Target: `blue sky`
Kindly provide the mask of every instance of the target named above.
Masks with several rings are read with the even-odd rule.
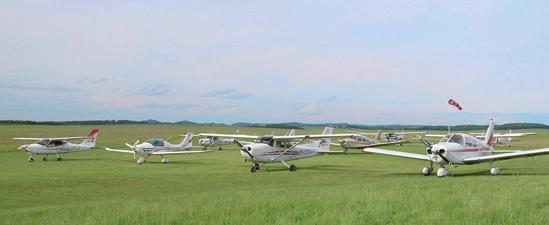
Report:
[[[192,120],[202,122],[346,122],[368,124],[447,124],[449,119],[446,101],[451,97],[463,104],[464,112],[452,112],[451,123],[486,124],[489,118],[495,118],[499,123],[516,122],[540,122],[549,124],[548,86],[549,56],[549,4],[544,1],[354,1],[194,1],[40,1],[1,1],[0,6],[0,89],[1,119],[49,120],[128,119],[155,119],[165,121]]]

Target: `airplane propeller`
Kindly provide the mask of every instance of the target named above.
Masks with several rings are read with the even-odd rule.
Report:
[[[250,156],[250,157],[252,157],[250,158],[255,160],[255,158],[251,153],[247,147],[243,145],[240,141],[235,138],[234,141],[240,148],[240,151],[244,152]]]
[[[428,141],[423,139],[419,134],[417,137],[423,145],[424,144],[427,148],[427,152],[428,154],[432,154],[432,150],[433,146]]]
[[[422,142],[427,148],[427,152],[428,154],[432,154],[432,152],[433,146],[428,141],[423,139],[420,135],[417,136],[421,143]],[[449,164],[450,164],[450,161],[443,155],[445,151],[446,150],[441,149],[436,152],[436,153],[442,160]]]
[[[135,140],[137,141],[132,145],[131,145],[127,143],[125,143],[125,145],[132,149],[134,153],[133,156],[135,161],[136,159],[136,147],[140,141],[139,140]]]

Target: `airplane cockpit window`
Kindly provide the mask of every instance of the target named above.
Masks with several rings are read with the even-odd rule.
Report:
[[[362,136],[355,136],[355,140],[359,141],[363,141],[363,142],[368,140],[364,137]]]
[[[60,140],[54,140],[50,141],[47,145],[47,147],[55,147],[60,146],[65,144],[67,142]]]
[[[448,142],[455,143],[462,145],[464,144],[464,137],[462,135],[458,134],[453,134],[455,135],[452,135],[448,141]]]
[[[465,145],[468,147],[474,147],[474,142],[472,138],[473,137],[467,136],[465,136]]]
[[[45,139],[41,140],[38,141],[34,143],[36,144],[40,144],[38,145],[46,146],[49,142],[49,140]]]
[[[164,141],[162,140],[157,139],[154,139],[146,141],[148,143],[154,146],[156,146],[160,147],[164,146]]]

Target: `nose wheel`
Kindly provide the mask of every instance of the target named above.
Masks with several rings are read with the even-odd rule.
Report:
[[[437,177],[446,177],[448,174],[448,169],[443,167],[441,169],[440,167],[438,171],[437,172]]]
[[[490,174],[496,176],[494,175],[498,175],[500,173],[500,169],[496,167],[490,169]]]
[[[292,164],[292,165],[289,166],[289,171],[291,172],[295,172],[297,170],[296,166]]]
[[[46,157],[43,157],[43,161],[48,161],[48,157],[44,156]]]
[[[253,173],[254,173],[258,171],[259,169],[260,171],[260,165],[256,163],[253,165],[252,164],[251,171]]]

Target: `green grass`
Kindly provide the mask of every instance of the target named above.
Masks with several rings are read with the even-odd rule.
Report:
[[[73,136],[85,133],[93,127],[62,126],[0,126],[0,224],[13,224],[547,224],[549,220],[549,156],[504,161],[496,163],[502,170],[502,176],[489,176],[487,164],[450,168],[450,178],[423,177],[420,172],[427,163],[412,160],[365,154],[329,155],[293,162],[299,170],[292,174],[279,164],[269,164],[256,174],[250,174],[250,165],[244,162],[236,148],[203,154],[169,156],[170,164],[161,164],[159,157],[150,157],[145,165],[137,165],[129,154],[114,153],[101,150],[64,155],[64,162],[41,161],[39,156],[34,163],[25,162],[27,155],[15,149],[24,142],[10,140],[16,136]],[[123,147],[123,143],[151,137],[159,137],[179,141],[176,136],[188,130],[195,132],[235,132],[232,127],[160,125],[156,126],[136,125],[132,126],[100,126],[99,147]],[[524,149],[549,146],[549,133],[521,139],[514,148]],[[242,134],[270,134],[273,129],[240,128]],[[392,149],[409,149],[414,152],[423,152],[424,148],[415,142],[404,147],[393,146]],[[320,129],[297,131],[319,133]],[[276,134],[284,134],[286,130],[276,130]]]

